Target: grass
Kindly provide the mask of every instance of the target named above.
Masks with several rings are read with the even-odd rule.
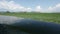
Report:
[[[11,16],[15,16],[25,18],[30,18],[36,20],[49,22],[60,23],[60,13],[35,13],[31,12],[33,13],[29,13],[23,12],[25,13],[21,12],[22,13],[18,12],[20,13],[0,13],[0,15],[4,15]]]

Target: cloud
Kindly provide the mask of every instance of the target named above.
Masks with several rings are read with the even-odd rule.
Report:
[[[39,6],[36,6],[34,10],[35,12],[39,12],[43,9]]]
[[[32,10],[32,8],[27,8],[27,12],[31,12]]]
[[[43,9],[45,8],[43,8],[39,5],[32,9],[31,7],[25,7],[21,5],[16,3],[15,1],[11,0],[12,1],[2,0],[4,1],[1,0],[0,3],[0,10],[7,10],[13,12],[11,11],[17,12],[18,11],[27,12],[31,12],[33,10],[35,12],[47,13],[60,12],[60,3],[55,5],[56,6],[51,7],[53,6],[48,6],[50,7]]]
[[[0,9],[3,9],[11,11],[24,11],[31,10],[31,8],[26,8],[22,6],[21,5],[16,3],[13,1],[8,1],[10,2],[6,1],[0,1]]]
[[[49,7],[47,11],[52,12],[60,12],[60,3],[58,4],[53,7]]]
[[[42,9],[40,6],[36,6],[35,11],[40,12]]]
[[[40,7],[42,6],[36,6],[35,11],[35,12],[46,13],[59,13],[60,11],[60,3],[58,4],[56,4],[56,5],[52,7],[50,6],[47,8],[46,9],[42,8]]]
[[[60,13],[60,3],[58,4],[57,4],[54,6],[53,7],[49,6],[48,8],[44,9],[39,6],[37,6],[35,10],[37,11],[35,12],[46,13]]]

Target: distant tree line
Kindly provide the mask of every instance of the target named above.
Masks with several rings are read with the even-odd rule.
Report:
[[[10,13],[10,11],[6,11],[6,13]]]

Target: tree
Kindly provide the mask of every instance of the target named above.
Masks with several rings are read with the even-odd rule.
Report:
[[[6,13],[10,13],[10,11],[6,11]]]

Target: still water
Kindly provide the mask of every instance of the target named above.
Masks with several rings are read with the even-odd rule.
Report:
[[[19,18],[12,16],[4,16],[0,15],[0,28],[1,26],[0,30],[0,33],[3,34],[28,34],[30,33],[23,32],[19,30],[15,30],[7,29],[9,28],[5,26],[7,25],[10,25],[14,23],[15,23],[16,20],[25,19],[23,18]],[[5,25],[1,25],[2,24],[7,24]]]

